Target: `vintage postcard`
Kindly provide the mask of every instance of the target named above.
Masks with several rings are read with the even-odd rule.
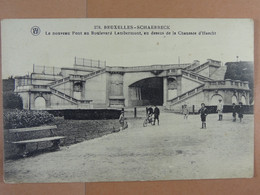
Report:
[[[9,19],[1,21],[3,105],[4,165],[4,181],[10,183],[128,181],[173,180],[231,178],[252,178],[254,173],[254,25],[252,19]]]

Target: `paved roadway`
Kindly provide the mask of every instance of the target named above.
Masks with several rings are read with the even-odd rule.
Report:
[[[232,122],[231,114],[225,114],[223,122],[217,121],[217,114],[212,114],[207,117],[207,129],[200,129],[201,125],[199,115],[190,115],[188,120],[184,120],[182,115],[170,113],[162,113],[160,117],[160,126],[154,126],[142,127],[142,120],[128,120],[129,128],[123,131],[73,145],[69,147],[62,147],[60,151],[40,155],[23,159],[6,161],[5,166],[5,180],[8,182],[69,182],[100,181],[124,181],[147,180],[162,180],[208,178],[250,177],[253,173],[253,115],[246,115],[242,123],[236,122]]]

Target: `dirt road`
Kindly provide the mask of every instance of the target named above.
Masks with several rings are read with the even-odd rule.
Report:
[[[199,115],[190,115],[188,120],[184,120],[182,115],[170,113],[162,113],[160,117],[160,126],[152,126],[142,127],[142,120],[128,120],[129,128],[120,132],[108,135],[67,147],[63,147],[60,151],[42,154],[38,156],[23,159],[6,161],[4,165],[5,177],[5,182],[74,182],[97,181],[124,181],[147,180],[161,180],[211,178],[251,177],[253,173],[253,115],[245,115],[242,123],[236,122],[232,122],[231,114],[224,114],[224,121],[217,121],[217,114],[212,114],[207,117],[207,129],[200,129],[201,125]]]

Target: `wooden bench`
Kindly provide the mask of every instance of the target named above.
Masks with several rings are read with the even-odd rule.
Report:
[[[49,130],[50,132],[51,137],[45,137],[36,139],[32,139],[17,141],[8,141],[9,143],[16,144],[18,148],[19,149],[18,154],[24,156],[22,157],[26,157],[28,153],[26,150],[26,144],[31,143],[36,143],[36,150],[38,150],[38,144],[41,142],[46,142],[50,141],[52,142],[52,146],[51,149],[54,150],[58,150],[61,139],[66,138],[63,136],[56,136],[56,134],[52,131],[57,128],[56,124],[55,126],[47,126],[33,127],[27,128],[9,129],[8,132],[9,134],[12,133],[16,134],[17,139],[21,139],[20,138],[19,134],[22,133],[29,132],[33,132]]]

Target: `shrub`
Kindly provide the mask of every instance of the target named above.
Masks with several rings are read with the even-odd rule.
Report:
[[[5,129],[20,128],[32,127],[39,126],[41,125],[50,123],[54,121],[54,116],[46,111],[37,111],[23,110],[19,110],[18,109],[14,110],[4,111],[4,127]]]
[[[3,108],[6,109],[23,109],[23,104],[22,99],[19,95],[15,94],[12,92],[4,92],[3,95]]]

